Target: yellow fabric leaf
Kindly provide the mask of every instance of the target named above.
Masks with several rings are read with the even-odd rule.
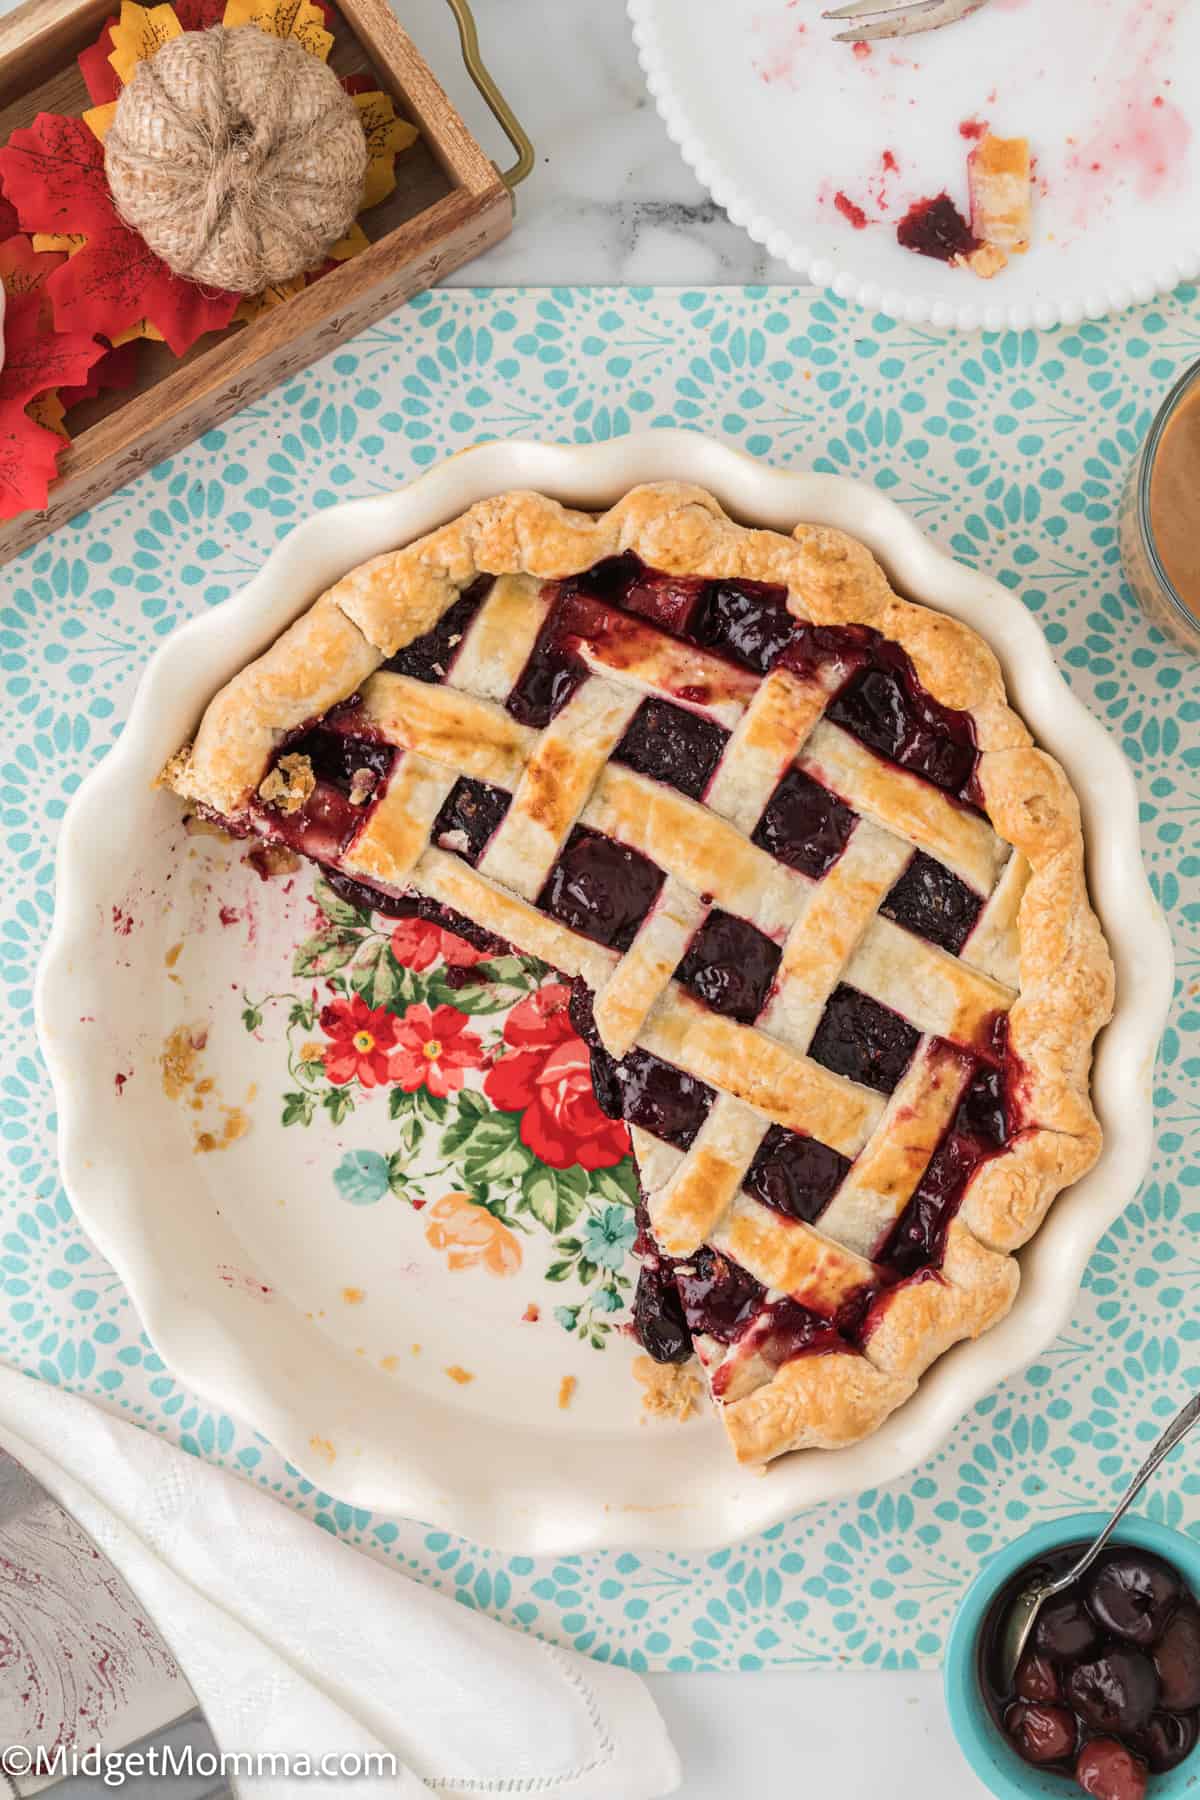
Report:
[[[36,252],[51,251],[63,251],[72,256],[83,248],[87,240],[85,234],[34,233],[31,240],[33,248]]]
[[[132,340],[141,338],[159,342],[165,341],[162,333],[146,317],[137,321],[112,338],[111,342],[114,348]]]
[[[369,158],[359,210],[364,210],[377,204],[393,191],[395,184],[394,159],[396,154],[410,145],[418,136],[417,128],[396,115],[391,97],[382,92],[371,91],[351,96],[358,110],[367,145]]]
[[[111,29],[113,49],[107,59],[123,84],[127,85],[132,78],[138,63],[152,57],[166,42],[182,33],[182,27],[170,3],[144,7],[131,0],[122,0],[120,20]]]
[[[67,436],[64,424],[65,416],[65,409],[57,390],[51,389],[40,395],[26,405],[25,413],[38,424],[62,436]]]
[[[305,51],[323,61],[327,60],[334,39],[324,27],[324,16],[321,10],[309,0],[226,0],[222,22],[228,28],[249,24],[279,38],[296,40]]]
[[[360,225],[355,222],[345,236],[332,246],[327,253],[328,258],[339,262],[350,260],[370,247],[370,241]]]
[[[270,286],[255,295],[246,296],[240,303],[234,315],[235,320],[249,323],[303,290],[307,283],[307,278],[303,273],[286,282]]]
[[[114,101],[85,110],[82,114],[82,118],[97,139],[103,142],[111,126],[116,113],[118,103]]]

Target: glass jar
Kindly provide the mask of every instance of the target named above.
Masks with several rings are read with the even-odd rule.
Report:
[[[1200,652],[1200,546],[1197,553],[1195,587],[1188,600],[1168,573],[1153,527],[1155,503],[1162,500],[1160,486],[1165,458],[1173,452],[1166,435],[1189,400],[1195,410],[1198,449],[1194,469],[1196,496],[1192,512],[1200,527],[1200,362],[1182,376],[1166,397],[1129,472],[1120,507],[1119,524],[1121,558],[1126,579],[1146,614],[1158,627],[1195,652]],[[1174,453],[1185,455],[1182,444],[1173,444]]]

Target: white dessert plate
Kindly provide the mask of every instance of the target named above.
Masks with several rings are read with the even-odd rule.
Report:
[[[1189,73],[1200,66],[1200,10],[1173,0],[989,0],[983,11],[940,31],[856,47],[834,41],[839,27],[821,19],[826,0],[627,0],[646,80],[670,134],[705,187],[736,223],[801,275],[892,318],[972,329],[1071,324],[1150,299],[1200,270],[1197,182],[1200,169],[1200,88]],[[968,134],[986,123],[999,135],[1028,137],[1036,160],[1033,247],[990,282],[900,247],[895,226],[913,201],[945,191],[966,211]],[[866,222],[850,222],[856,206]]]
[[[1135,1192],[1152,1147],[1151,1070],[1171,988],[1170,940],[1141,868],[1135,784],[1119,749],[1064,685],[1036,624],[1004,589],[938,552],[893,503],[856,481],[772,470],[719,442],[665,429],[585,448],[498,442],[464,452],[393,495],[350,502],[300,524],[242,593],[178,630],[147,665],[125,732],[73,799],[60,838],[56,921],[37,984],[38,1025],[57,1093],[62,1174],[80,1219],[123,1277],[159,1351],[184,1382],[263,1432],[312,1479],[356,1505],[436,1522],[493,1545],[542,1553],[620,1546],[704,1547],[735,1539],[805,1507],[891,1481],[932,1455],[971,1404],[1038,1353],[1067,1322],[1090,1250]],[[332,1041],[304,1003],[327,1000],[326,964],[294,959],[314,930],[313,871],[260,882],[233,845],[184,832],[177,801],[150,785],[214,691],[350,566],[438,526],[478,499],[515,486],[539,489],[575,506],[602,508],[639,481],[676,478],[703,483],[738,518],[785,531],[802,519],[840,526],[866,540],[900,589],[980,628],[1000,655],[1015,705],[1071,774],[1083,803],[1092,889],[1117,962],[1118,1012],[1099,1043],[1094,1088],[1106,1143],[1097,1167],[1062,1198],[1022,1257],[1023,1287],[1008,1321],[943,1359],[877,1435],[847,1452],[794,1455],[761,1475],[736,1468],[712,1418],[644,1424],[630,1365],[638,1350],[597,1297],[605,1283],[618,1293],[629,1211],[605,1184],[537,1185],[536,1215],[525,1210],[508,1236],[472,1233],[481,1209],[456,1210],[454,1171],[438,1174],[430,1149],[447,1150],[423,1112],[392,1113],[388,1087],[341,1086],[349,1112],[306,1052],[308,1040]],[[372,955],[371,943],[342,919],[348,973]],[[502,1132],[476,1151],[494,1157],[498,1192],[512,1175]],[[580,1309],[569,1330],[554,1309]]]

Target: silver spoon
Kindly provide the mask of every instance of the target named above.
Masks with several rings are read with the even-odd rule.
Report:
[[[1182,1408],[1162,1434],[1137,1473],[1106,1526],[1084,1554],[1066,1574],[1051,1582],[1032,1581],[1021,1590],[1012,1602],[1004,1619],[997,1657],[996,1673],[1001,1693],[1012,1691],[1018,1666],[1043,1605],[1079,1579],[1092,1565],[1131,1504],[1168,1454],[1178,1445],[1200,1419],[1200,1393]]]

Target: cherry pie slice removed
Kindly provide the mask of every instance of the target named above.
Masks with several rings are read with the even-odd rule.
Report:
[[[995,656],[966,626],[895,595],[865,547],[835,531],[801,524],[791,537],[737,526],[704,490],[671,483],[639,487],[598,517],[523,491],[488,499],[424,539],[353,569],[218,694],[162,779],[211,819],[302,852],[384,912],[422,911],[479,942],[511,944],[572,980],[575,1025],[590,1047],[600,1104],[630,1123],[643,1186],[636,1330],[650,1356],[665,1364],[698,1355],[738,1458],[759,1463],[794,1448],[849,1445],[878,1427],[946,1348],[1003,1318],[1019,1285],[1014,1251],[1036,1231],[1056,1194],[1093,1164],[1101,1139],[1088,1094],[1093,1037],[1112,1011],[1112,965],[1087,893],[1078,803],[1063,773],[1008,706]]]

